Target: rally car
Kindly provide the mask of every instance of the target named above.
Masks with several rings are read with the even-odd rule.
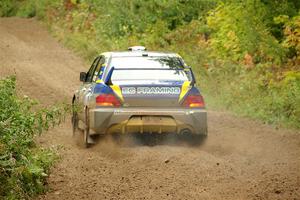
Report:
[[[87,73],[81,71],[79,80],[83,83],[75,93],[72,100],[73,110],[72,122],[73,128],[73,133],[80,129],[83,134],[83,142],[86,147],[92,142],[91,135],[98,134],[125,134],[132,133],[149,134],[153,133],[162,134],[167,133],[183,135],[187,134],[194,139],[203,139],[207,134],[207,113],[202,95],[195,84],[195,78],[191,68],[187,66],[183,60],[178,54],[171,53],[147,51],[145,47],[139,46],[128,48],[128,51],[112,52],[107,52],[103,53],[96,58]]]

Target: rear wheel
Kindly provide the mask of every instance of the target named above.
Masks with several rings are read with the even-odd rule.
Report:
[[[86,148],[90,147],[89,146],[88,140],[89,136],[89,112],[88,108],[85,108],[85,118],[84,118],[85,120],[83,132],[83,146]]]
[[[74,103],[72,106],[72,120],[71,118],[72,126],[72,131],[74,137],[77,131],[78,133],[78,115],[76,111],[75,112]]]
[[[88,109],[86,108],[84,112],[84,121],[80,121],[80,127],[79,124],[79,118],[77,113],[75,112],[73,112],[72,120],[73,136],[75,139],[77,145],[81,147],[85,148],[89,147],[89,141],[88,143],[89,135],[89,120]]]

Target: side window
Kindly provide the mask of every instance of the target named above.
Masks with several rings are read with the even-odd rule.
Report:
[[[97,65],[95,72],[94,70],[93,81],[95,81],[100,80],[102,77],[103,70],[104,68],[105,58],[102,56],[100,59],[100,60]]]
[[[100,57],[97,57],[94,61],[87,74],[86,82],[91,82],[94,74],[95,69],[100,59]]]

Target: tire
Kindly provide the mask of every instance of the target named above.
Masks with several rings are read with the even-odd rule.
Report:
[[[78,126],[79,121],[78,114],[75,112],[73,112],[72,118],[72,122],[73,136],[75,139],[77,145],[82,148],[88,148],[89,146],[88,140],[89,138],[89,122],[88,109],[86,108],[84,112],[84,120],[83,122],[84,126],[83,128]]]
[[[78,115],[74,108],[74,105],[72,105],[73,109],[72,107],[72,118],[71,120],[72,124],[72,128],[73,138],[75,135],[78,131],[78,122],[79,118],[78,120]]]
[[[85,121],[84,119],[85,123],[84,121],[85,124],[83,132],[83,139],[82,137],[83,146],[84,148],[88,148],[89,146],[88,140],[89,136],[89,111],[87,107],[85,109]]]

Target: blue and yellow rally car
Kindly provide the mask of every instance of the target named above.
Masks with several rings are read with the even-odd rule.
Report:
[[[178,54],[158,52],[146,51],[145,47],[138,46],[128,48],[128,51],[103,53],[98,57],[94,61],[88,72],[80,72],[80,79],[83,83],[75,93],[72,100],[73,110],[72,123],[74,132],[79,129],[83,131],[84,143],[86,147],[92,141],[90,136],[94,134],[135,133],[162,133],[187,134],[196,139],[203,139],[207,134],[207,114],[203,98],[199,90],[195,85],[195,78],[192,71]]]

